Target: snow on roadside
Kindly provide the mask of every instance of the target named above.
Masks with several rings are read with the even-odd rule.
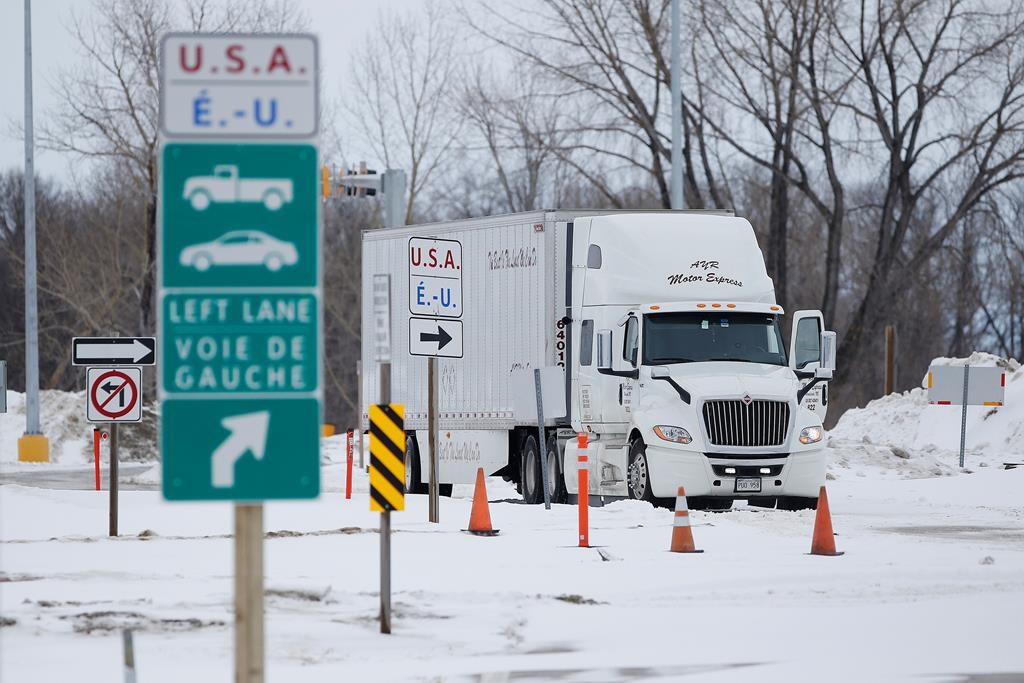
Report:
[[[957,406],[930,405],[924,377],[921,386],[906,392],[885,396],[870,402],[863,408],[846,411],[829,434],[828,446],[831,457],[829,474],[832,479],[852,476],[878,478],[918,478],[958,474],[961,409]],[[1005,462],[1024,462],[1024,374],[1018,361],[976,351],[968,358],[938,358],[932,361],[933,365],[1002,367],[1006,374],[1005,405],[998,408],[975,406],[968,409],[966,439],[965,470],[1000,466]]]

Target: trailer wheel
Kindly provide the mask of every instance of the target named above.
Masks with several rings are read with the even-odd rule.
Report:
[[[414,432],[408,432],[406,442],[406,457],[405,480],[406,492],[412,494],[420,494],[427,493],[427,486],[421,483],[421,468],[417,442]]]
[[[646,456],[646,447],[642,440],[638,438],[630,445],[627,479],[628,494],[631,499],[647,501],[656,507],[661,501],[653,495],[650,480],[650,473]]]
[[[562,453],[559,447],[558,439],[553,435],[548,439],[547,450],[548,475],[551,488],[551,502],[560,504],[567,502],[568,498],[563,470]]]
[[[525,437],[521,450],[521,486],[524,503],[535,504],[543,502],[542,472],[536,435],[529,434]]]

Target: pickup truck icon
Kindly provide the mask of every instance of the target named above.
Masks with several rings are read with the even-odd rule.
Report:
[[[211,176],[194,176],[187,179],[184,186],[183,197],[197,211],[204,211],[213,203],[262,203],[269,211],[276,211],[293,200],[293,183],[291,179],[255,178],[240,178],[237,165],[216,165]]]

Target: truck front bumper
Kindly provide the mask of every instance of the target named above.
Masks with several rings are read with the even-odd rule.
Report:
[[[817,497],[820,486],[824,484],[826,463],[824,447],[793,452],[783,457],[768,459],[745,459],[741,454],[725,459],[717,458],[713,461],[703,453],[648,444],[646,450],[652,493],[658,497],[674,497],[679,486],[684,486],[687,496],[712,496],[743,499],[784,496]],[[720,466],[752,467],[783,464],[781,473],[761,476],[761,493],[735,492],[736,476],[717,474],[711,465]]]

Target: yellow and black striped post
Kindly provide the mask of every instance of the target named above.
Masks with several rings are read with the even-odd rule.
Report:
[[[370,495],[370,511],[384,512],[394,510],[399,511],[404,510],[405,478],[405,454],[406,436],[404,430],[404,406],[400,404],[376,404],[369,407],[370,437],[370,447],[371,455],[369,469]]]

